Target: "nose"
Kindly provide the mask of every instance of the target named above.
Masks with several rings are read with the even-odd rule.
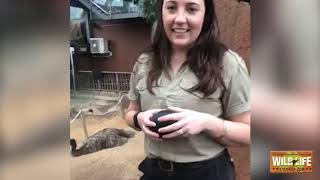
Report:
[[[186,23],[187,19],[186,21],[186,17],[184,11],[180,10],[179,12],[178,10],[175,20],[176,23]]]

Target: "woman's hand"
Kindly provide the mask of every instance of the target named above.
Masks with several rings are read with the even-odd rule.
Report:
[[[137,117],[138,121],[138,123],[141,129],[144,133],[145,135],[154,140],[162,141],[161,140],[159,137],[159,134],[155,132],[152,132],[149,128],[149,127],[153,127],[157,125],[154,122],[150,121],[150,119],[153,115],[154,114],[162,110],[160,109],[151,109],[153,110],[149,110],[142,112],[140,112]]]
[[[170,134],[163,135],[162,138],[172,138],[178,136],[190,136],[198,134],[205,130],[206,130],[206,126],[208,121],[213,120],[217,120],[217,123],[219,123],[217,118],[209,114],[199,112],[186,109],[184,109],[176,107],[170,107],[169,109],[174,111],[178,113],[173,113],[159,118],[159,121],[166,121],[173,120],[177,121],[177,122],[173,124],[159,129],[159,133],[168,133]]]

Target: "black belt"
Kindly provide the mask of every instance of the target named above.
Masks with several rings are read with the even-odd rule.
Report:
[[[227,156],[229,159],[229,155],[226,149],[225,149],[215,157],[208,160],[200,161],[196,162],[182,163],[174,162],[161,159],[151,159],[153,166],[155,166],[162,170],[162,171],[171,172],[175,171],[191,169],[195,169],[203,167],[211,163],[217,159],[221,157]]]

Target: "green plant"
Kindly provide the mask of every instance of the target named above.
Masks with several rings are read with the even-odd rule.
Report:
[[[144,11],[144,15],[148,22],[153,23],[156,19],[155,12],[155,8],[156,0],[142,0],[143,2]]]
[[[156,0],[124,0],[128,2],[133,2],[135,4],[141,4],[143,6],[144,12],[144,17],[148,22],[152,24],[156,19],[155,14],[155,8]]]

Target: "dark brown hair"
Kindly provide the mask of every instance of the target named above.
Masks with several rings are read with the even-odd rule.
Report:
[[[222,78],[223,64],[222,59],[227,47],[220,42],[217,19],[215,12],[213,0],[204,0],[205,8],[205,15],[201,31],[199,36],[187,53],[187,59],[183,65],[184,66],[189,66],[190,70],[194,73],[200,82],[189,90],[190,92],[199,91],[203,93],[204,97],[206,97],[215,92],[219,87],[224,88],[225,86]],[[151,67],[147,80],[147,88],[150,93],[154,94],[152,88],[154,84],[157,86],[157,81],[163,71],[168,77],[169,75],[168,71],[170,64],[170,59],[172,51],[170,43],[165,33],[162,21],[162,12],[163,0],[157,0],[156,7],[157,26],[154,35],[151,46],[144,52],[150,52],[152,56]]]

